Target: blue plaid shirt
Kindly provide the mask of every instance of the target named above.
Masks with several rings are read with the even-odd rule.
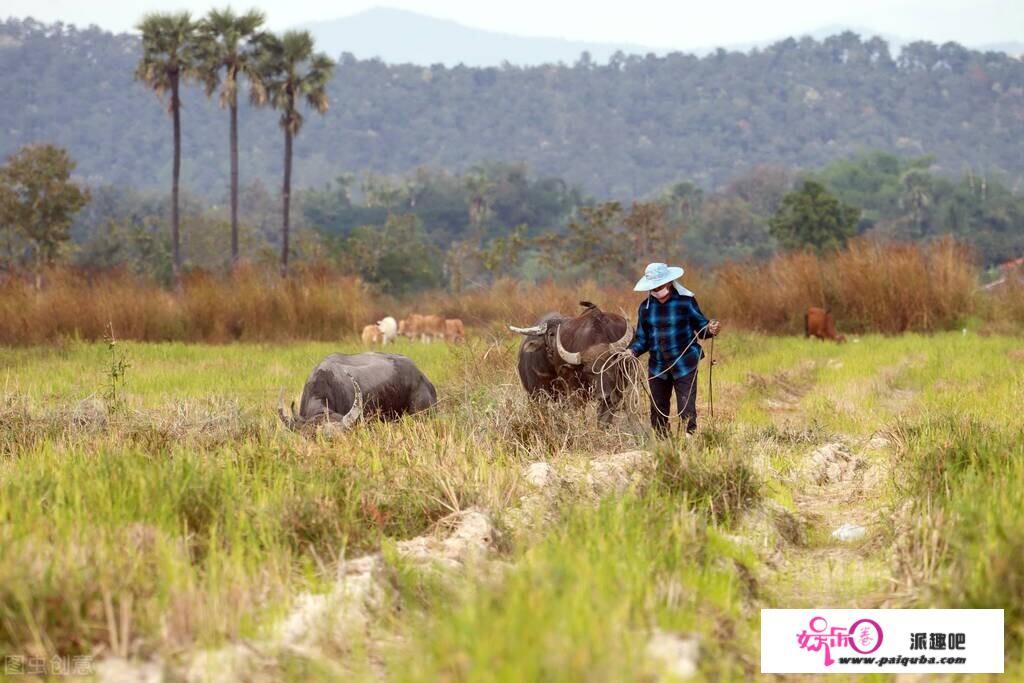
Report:
[[[650,295],[639,307],[635,336],[629,348],[637,356],[650,351],[649,373],[652,377],[658,375],[666,379],[679,379],[695,371],[704,353],[698,341],[687,347],[696,334],[710,322],[700,310],[695,298],[681,295],[673,289],[669,298],[663,304]],[[705,329],[699,335],[703,340],[713,335]]]

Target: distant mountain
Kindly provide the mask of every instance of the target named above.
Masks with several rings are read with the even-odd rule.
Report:
[[[780,36],[772,40],[741,42],[716,45],[657,47],[634,44],[587,42],[545,37],[522,36],[478,29],[452,21],[399,9],[378,7],[346,17],[325,21],[300,24],[294,28],[310,30],[322,50],[333,56],[348,52],[360,59],[381,58],[385,63],[454,66],[458,64],[480,67],[500,66],[503,62],[523,66],[557,63],[574,64],[586,51],[596,63],[605,63],[616,53],[663,56],[674,51],[704,56],[721,48],[729,52],[747,52],[753,49],[765,49],[789,36]],[[894,52],[916,40],[861,27],[831,25],[795,35],[808,36],[818,41],[850,31],[866,39],[877,36],[885,40]],[[1019,58],[1024,53],[1024,42],[1005,42],[970,47],[977,50],[1003,52]]]
[[[388,63],[441,64],[452,66],[462,63],[467,66],[499,66],[506,61],[519,66],[561,62],[572,65],[586,50],[595,61],[606,62],[617,50],[628,54],[665,53],[665,49],[655,49],[633,44],[590,43],[554,38],[518,36],[468,27],[458,23],[408,11],[388,8],[374,8],[348,17],[327,21],[302,24],[295,28],[310,30],[316,40],[318,47],[334,57],[346,51],[361,59],[379,58]]]

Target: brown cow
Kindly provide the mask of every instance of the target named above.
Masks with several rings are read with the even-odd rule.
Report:
[[[816,337],[822,340],[830,339],[842,344],[845,340],[845,335],[837,335],[833,316],[826,309],[815,307],[810,307],[805,314],[805,337]]]
[[[382,340],[382,335],[376,323],[371,325],[367,325],[362,329],[361,337],[363,344],[370,345],[380,343]]]
[[[415,341],[419,336],[420,322],[423,316],[415,313],[411,313],[405,318],[398,322],[398,334]]]
[[[421,324],[422,333],[421,338],[425,341],[444,340],[446,328],[444,318],[437,315],[426,315],[422,317]]]
[[[414,340],[418,339],[427,342],[437,339],[443,339],[445,335],[445,326],[444,319],[436,315],[424,315],[412,313],[399,324],[399,333],[404,335]]]
[[[460,342],[465,340],[465,331],[463,323],[460,319],[445,319],[444,323],[445,327],[445,339],[452,342]]]

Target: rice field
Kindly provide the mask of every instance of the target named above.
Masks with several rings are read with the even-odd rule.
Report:
[[[359,351],[356,341],[280,344],[86,343],[0,350],[0,655],[87,657],[101,678],[114,664],[175,680],[650,680],[685,671],[657,654],[657,641],[685,643],[696,680],[749,680],[759,672],[759,611],[762,607],[855,606],[1001,607],[1006,610],[1007,677],[1024,676],[1024,513],[1019,503],[1024,477],[1024,344],[1020,337],[955,333],[886,337],[867,334],[846,345],[726,331],[715,343],[714,420],[710,418],[707,366],[701,365],[698,437],[654,442],[643,402],[631,403],[610,429],[598,429],[593,407],[530,403],[515,375],[515,339],[475,337],[463,345],[398,343],[436,385],[441,400],[435,411],[391,424],[367,423],[333,441],[287,432],[276,418],[278,399],[296,399],[311,368],[327,353]],[[372,590],[286,643],[278,635],[300,607],[337,590],[339,579],[366,557],[373,557]],[[489,519],[478,554],[452,550],[446,564],[422,560],[414,548],[445,548],[472,511]],[[849,517],[868,528],[865,539],[846,545],[830,537],[838,521]]]

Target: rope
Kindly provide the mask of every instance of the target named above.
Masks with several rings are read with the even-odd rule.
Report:
[[[625,399],[632,394],[635,403],[639,404],[641,389],[647,396],[653,410],[666,419],[670,419],[673,415],[662,412],[655,402],[648,386],[649,380],[656,379],[669,372],[675,366],[698,339],[700,334],[708,328],[709,323],[698,330],[687,345],[666,369],[652,376],[648,376],[639,358],[626,350],[607,354],[598,370],[597,366],[599,358],[592,362],[590,370],[599,376],[602,399],[606,401],[604,383],[601,379],[605,373],[622,364],[622,371],[616,378],[616,389],[622,393]],[[686,402],[689,403],[695,389],[696,382],[691,382]],[[713,354],[714,337],[712,335],[711,348]],[[709,384],[711,379],[709,371]]]
[[[712,378],[713,368],[715,363],[714,358],[714,335],[711,339],[709,351],[708,376],[710,411],[710,417],[713,422],[714,419],[714,410],[713,389]]]

